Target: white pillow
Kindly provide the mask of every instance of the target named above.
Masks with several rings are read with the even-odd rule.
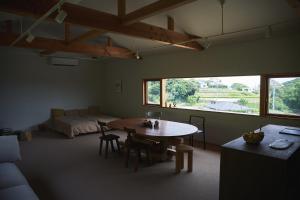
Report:
[[[14,162],[18,160],[21,160],[20,150],[19,148],[19,144],[16,136],[12,135],[14,136],[0,136],[0,163],[7,162]]]

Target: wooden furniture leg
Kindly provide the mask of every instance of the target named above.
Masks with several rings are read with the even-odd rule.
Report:
[[[193,147],[186,145],[180,144],[176,146],[176,173],[179,173],[182,168],[183,170],[184,166],[184,154],[187,153],[188,155],[188,160],[187,158],[188,164],[188,172],[192,172],[193,168]]]
[[[105,154],[105,158],[107,158],[108,154],[108,147],[109,143],[110,142],[106,141]]]
[[[193,151],[189,151],[188,154],[188,172],[192,172],[193,170]]]
[[[114,153],[115,151],[115,149],[113,144],[113,140],[110,141],[111,149]]]
[[[128,168],[129,160],[130,152],[130,148],[126,148],[126,152],[125,163],[125,167]]]
[[[100,156],[102,153],[103,139],[100,139],[99,153]]]
[[[180,173],[181,169],[180,162],[181,164],[180,157],[180,152],[177,151],[176,154],[176,166],[175,171],[176,173]]]
[[[117,148],[119,153],[120,155],[121,153],[120,144],[118,139],[116,139]]]
[[[138,170],[139,163],[140,159],[140,153],[139,149],[135,149],[136,155],[136,159],[134,171],[137,172]]]

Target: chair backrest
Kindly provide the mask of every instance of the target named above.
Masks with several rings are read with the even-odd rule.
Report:
[[[100,131],[103,137],[104,135],[105,137],[105,131],[104,127],[106,126],[106,123],[99,121],[98,122],[98,123],[100,127]]]
[[[124,127],[124,131],[127,132],[128,136],[131,136],[136,133],[136,130],[131,128]]]
[[[136,132],[136,130],[131,128],[124,127],[124,131],[127,132],[127,145],[131,145],[133,142],[133,136]]]
[[[194,115],[190,115],[189,119],[189,123],[195,126],[204,133],[205,131],[205,117]]]
[[[162,115],[162,112],[160,111],[148,111],[145,113],[145,117],[147,118],[160,119],[161,119]]]

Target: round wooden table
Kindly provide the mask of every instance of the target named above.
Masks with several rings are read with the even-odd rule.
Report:
[[[154,138],[159,141],[160,150],[156,154],[152,154],[154,160],[158,160],[161,161],[171,159],[172,155],[167,153],[169,145],[174,145],[174,140],[176,140],[175,145],[179,144],[178,143],[178,139],[175,137],[180,137],[196,133],[198,130],[198,128],[194,126],[189,124],[170,121],[164,120],[159,120],[159,128],[152,128],[144,127],[143,122],[147,119],[143,118],[129,118],[125,119],[121,119],[110,122],[107,125],[111,128],[120,130],[124,130],[124,127],[128,128],[135,129],[137,135],[146,137],[150,138]],[[148,119],[146,120],[151,120],[154,125],[155,119]]]
[[[124,127],[135,129],[137,134],[147,136],[164,138],[165,137],[179,137],[188,135],[193,134],[197,132],[198,128],[194,126],[189,124],[170,121],[164,120],[156,120],[159,121],[159,126],[157,129],[153,128],[148,128],[143,126],[143,122],[147,119],[143,118],[128,118],[126,119],[121,119],[110,122],[107,125],[111,128],[120,130],[124,130]],[[148,119],[146,120],[151,120],[153,124],[156,119]]]

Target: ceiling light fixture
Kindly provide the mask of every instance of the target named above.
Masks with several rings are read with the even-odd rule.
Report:
[[[30,32],[29,31],[27,38],[26,37],[26,42],[31,43],[35,38],[35,36]]]
[[[208,49],[209,48],[211,44],[209,40],[208,41],[208,37],[204,37],[202,40],[201,45],[206,49]]]
[[[11,42],[10,46],[13,46],[23,39],[24,37],[28,37],[28,36],[32,30],[42,23],[45,20],[54,12],[58,9],[64,4],[66,0],[59,0],[55,5],[51,7],[48,11],[39,18],[26,30],[19,35],[13,42]]]
[[[63,23],[63,22],[67,16],[68,15],[67,12],[66,12],[59,7],[58,9],[58,13],[56,17],[55,16],[55,21],[60,24]]]
[[[137,60],[142,60],[143,59],[140,55],[138,50],[136,50],[135,57]]]

